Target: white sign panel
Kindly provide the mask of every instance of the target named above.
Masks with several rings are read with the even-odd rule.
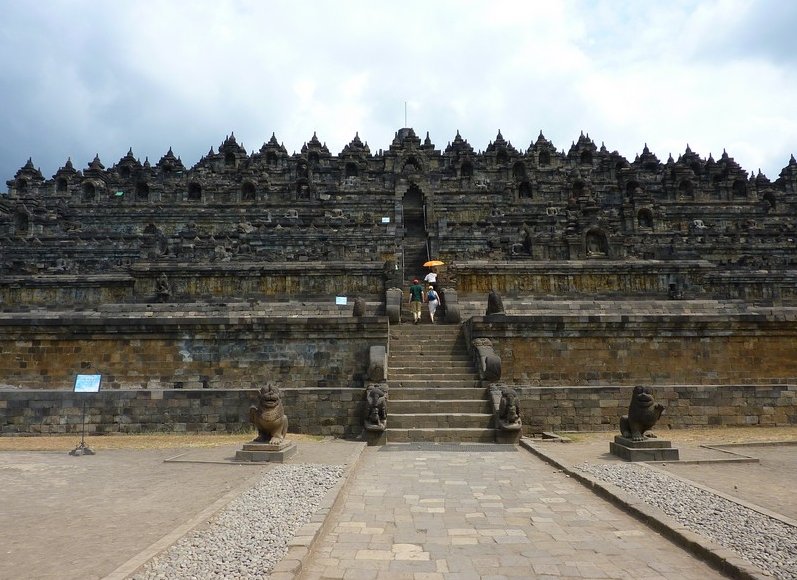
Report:
[[[95,393],[100,391],[101,375],[97,374],[95,375],[77,375],[75,381],[74,392],[79,393]]]

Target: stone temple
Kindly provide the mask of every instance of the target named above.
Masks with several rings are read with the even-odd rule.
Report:
[[[261,385],[279,385],[292,431],[358,437],[367,413],[366,388],[377,382],[387,388],[387,440],[491,440],[496,439],[498,392],[512,388],[525,432],[616,428],[633,385],[651,386],[668,408],[660,423],[673,427],[797,424],[797,163],[793,155],[775,180],[745,171],[727,153],[706,159],[690,149],[663,162],[646,147],[632,162],[582,134],[565,153],[541,135],[519,150],[499,134],[480,152],[458,133],[443,149],[402,127],[387,150],[373,151],[357,136],[335,156],[315,135],[292,155],[274,137],[250,153],[231,135],[190,168],[170,150],[154,164],[130,152],[108,167],[97,157],[80,171],[68,160],[49,180],[29,161],[9,180],[0,200],[0,426],[2,434],[79,432],[82,396],[71,392],[76,374],[102,374],[102,391],[92,397],[86,423],[90,432],[235,430],[247,426],[246,412]],[[439,324],[410,324],[406,292],[410,279],[425,275],[424,261],[440,259],[439,279],[446,303]],[[486,313],[487,295],[500,297],[501,311]]]

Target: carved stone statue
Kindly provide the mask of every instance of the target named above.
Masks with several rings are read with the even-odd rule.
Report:
[[[628,413],[620,418],[620,431],[622,436],[633,441],[642,441],[647,437],[655,437],[654,433],[645,433],[654,426],[661,416],[665,408],[662,404],[654,402],[650,387],[637,386],[634,387]]]
[[[401,270],[399,270],[396,260],[391,258],[385,261],[383,267],[383,277],[386,288],[395,287],[401,287],[402,283]]]
[[[477,338],[472,340],[472,346],[474,350],[480,379],[484,380],[495,381],[500,380],[502,371],[501,364],[501,358],[495,351],[491,341],[486,338]]]
[[[371,383],[367,386],[366,393],[366,411],[365,415],[364,426],[367,431],[376,431],[380,432],[385,431],[387,412],[388,388],[386,384]]]
[[[505,312],[502,300],[499,294],[493,289],[489,292],[488,299],[486,315],[488,316],[496,314],[504,314]]]
[[[498,413],[498,427],[503,430],[518,430],[522,428],[521,413],[518,396],[513,388],[506,386],[501,386],[501,396]]]
[[[258,431],[258,435],[252,443],[269,443],[277,445],[283,442],[288,428],[288,419],[284,412],[279,389],[273,385],[269,384],[259,390],[257,406],[251,406],[249,413],[250,420]]]
[[[157,297],[160,302],[167,302],[171,296],[172,291],[170,282],[166,273],[161,273],[156,280],[156,291]]]

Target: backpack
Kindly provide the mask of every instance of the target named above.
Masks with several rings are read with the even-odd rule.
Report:
[[[431,290],[428,292],[427,299],[429,301],[437,300],[438,298],[437,294],[434,290]]]

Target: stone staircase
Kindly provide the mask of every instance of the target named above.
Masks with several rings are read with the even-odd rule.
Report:
[[[389,400],[388,409],[387,442],[495,442],[492,409],[485,389],[481,387],[473,363],[468,354],[460,325],[429,324],[427,310],[423,323],[417,325],[410,323],[391,326],[388,365]]]

